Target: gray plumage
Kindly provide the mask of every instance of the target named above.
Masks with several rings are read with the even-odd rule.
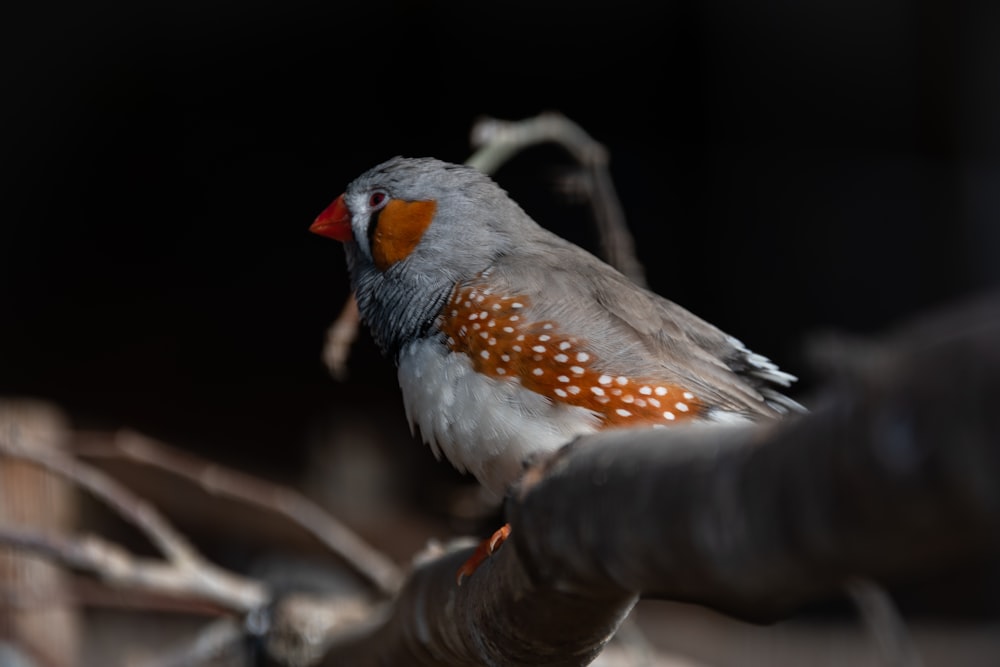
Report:
[[[749,351],[742,343],[666,298],[639,287],[601,260],[536,224],[492,179],[472,168],[431,159],[396,157],[367,171],[349,185],[344,196],[351,210],[354,241],[346,243],[349,268],[361,312],[381,348],[394,359],[411,340],[433,334],[432,324],[455,286],[486,274],[493,289],[530,298],[532,319],[558,321],[561,329],[587,342],[596,359],[595,365],[609,373],[638,377],[654,377],[689,389],[714,410],[754,418],[776,416],[802,407],[780,391],[796,379],[762,356]],[[373,263],[369,239],[370,216],[357,210],[374,190],[384,191],[390,198],[407,201],[436,200],[436,216],[411,254],[382,272]]]

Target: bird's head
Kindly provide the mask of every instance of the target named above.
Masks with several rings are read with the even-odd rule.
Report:
[[[375,338],[387,353],[397,354],[401,345],[426,330],[455,285],[488,269],[497,257],[512,251],[527,226],[535,225],[519,206],[488,176],[471,167],[448,163],[436,159],[395,157],[358,176],[313,222],[309,231],[344,242],[353,285],[362,315],[372,328]]]

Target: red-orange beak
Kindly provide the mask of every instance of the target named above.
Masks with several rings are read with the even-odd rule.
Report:
[[[316,218],[309,228],[311,232],[343,242],[354,240],[351,225],[350,215],[344,203],[344,196],[340,195]]]

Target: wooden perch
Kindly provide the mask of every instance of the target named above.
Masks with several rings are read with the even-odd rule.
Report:
[[[1000,296],[920,324],[878,347],[877,362],[855,367],[832,387],[813,413],[768,426],[712,426],[610,431],[582,438],[532,469],[506,507],[514,533],[494,557],[460,588],[453,583],[454,569],[470,552],[458,551],[414,569],[386,622],[371,631],[333,645],[324,664],[495,665],[587,665],[607,641],[638,596],[695,602],[751,621],[768,622],[787,616],[806,603],[840,595],[859,578],[893,585],[998,554],[1000,545]]]

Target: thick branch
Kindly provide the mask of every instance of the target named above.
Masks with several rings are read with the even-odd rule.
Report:
[[[394,605],[391,617],[371,633],[338,644],[328,652],[323,665],[405,665],[422,666],[522,666],[533,665],[572,666],[589,664],[609,641],[636,601],[635,595],[617,590],[606,596],[587,591],[576,593],[557,590],[550,585],[533,583],[516,549],[504,547],[461,586],[455,585],[455,572],[471,553],[471,549],[456,550],[416,568]]]
[[[807,602],[839,592],[851,577],[863,577],[889,584],[968,560],[996,554],[1000,538],[1000,301],[991,301],[972,317],[965,311],[947,320],[962,328],[940,326],[933,335],[907,336],[882,349],[882,362],[832,388],[828,400],[813,413],[769,428],[699,428],[607,433],[581,440],[549,464],[546,478],[507,507],[515,541],[537,578],[600,588],[640,591],[645,595],[701,603],[743,618],[764,621],[779,618]]]

